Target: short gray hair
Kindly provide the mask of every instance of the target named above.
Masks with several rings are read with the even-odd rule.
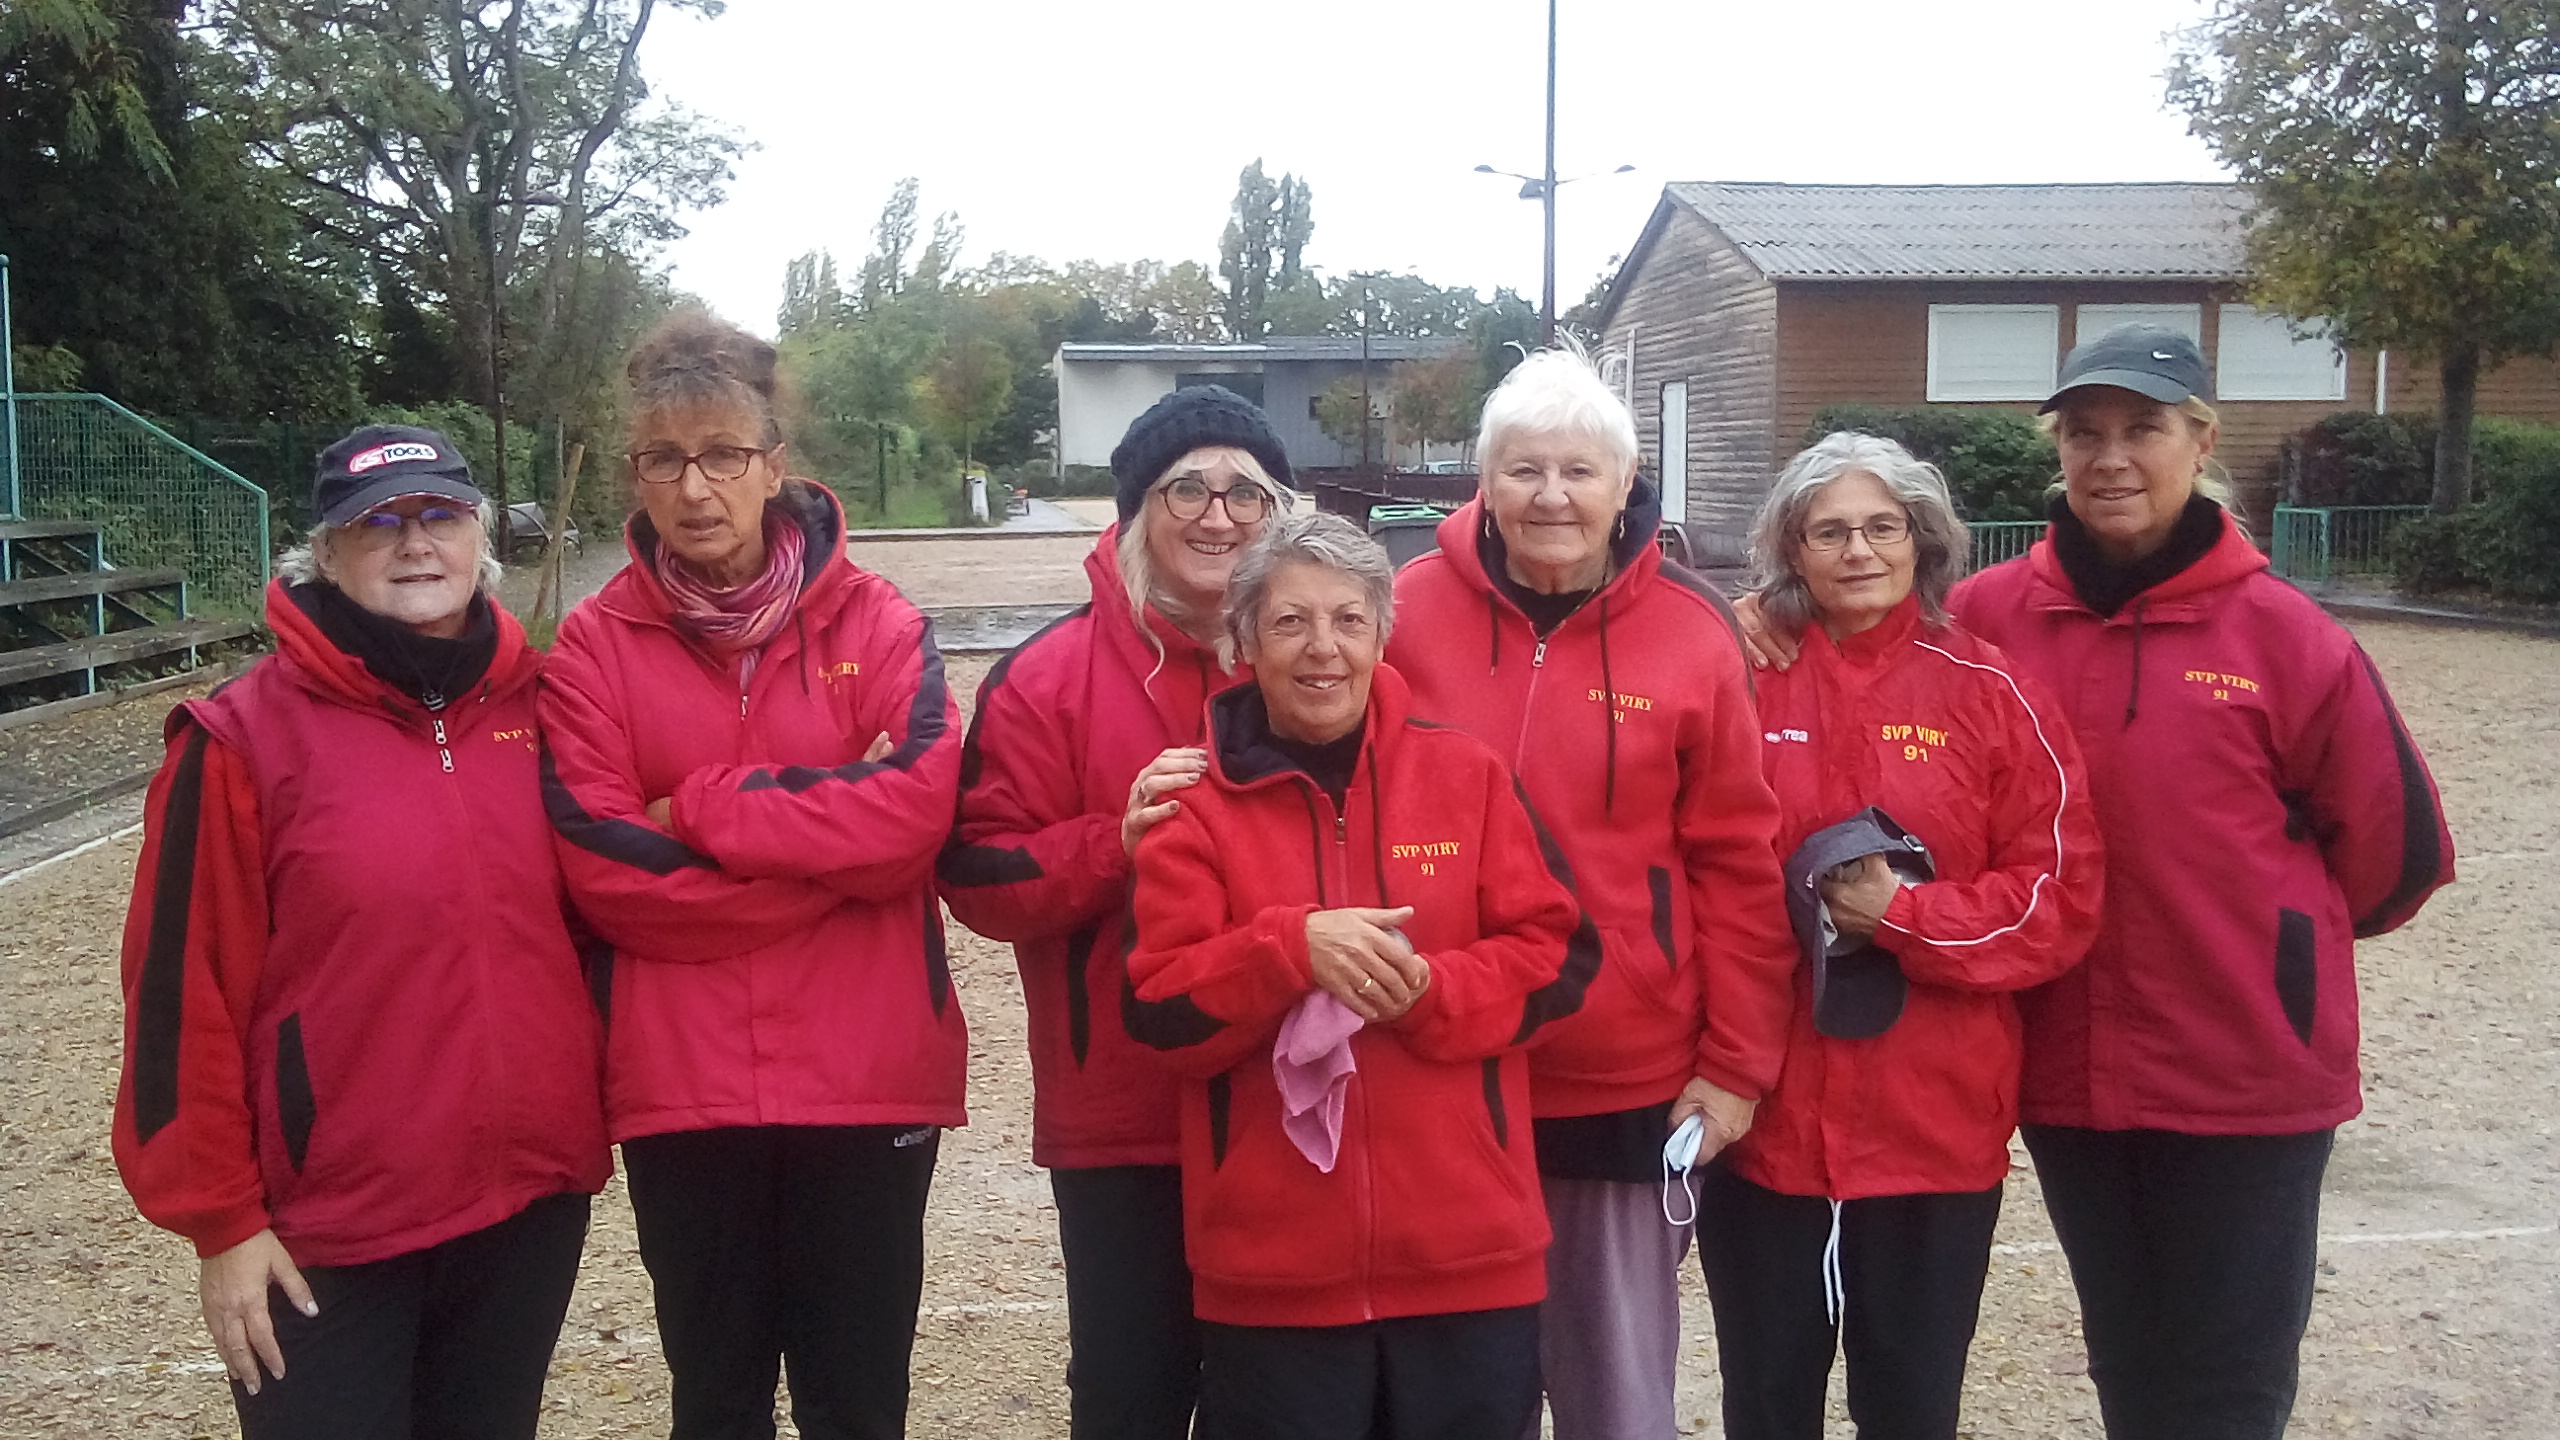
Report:
[[[320,523],[311,528],[301,544],[291,547],[276,557],[274,569],[277,577],[292,586],[326,580],[322,562],[334,540],[336,531],[342,528]],[[493,549],[495,509],[484,500],[473,511],[481,529],[475,591],[494,599],[505,573]]]
[[[1239,561],[1229,582],[1225,612],[1227,634],[1240,649],[1252,633],[1276,572],[1290,563],[1311,565],[1345,574],[1358,581],[1374,614],[1381,646],[1392,632],[1394,567],[1383,546],[1346,518],[1325,512],[1305,514],[1275,516]]]
[[[1530,354],[1497,385],[1484,403],[1476,446],[1479,464],[1489,479],[1493,457],[1501,446],[1519,435],[1572,435],[1588,437],[1604,446],[1618,463],[1632,468],[1639,460],[1639,444],[1635,422],[1624,401],[1584,350],[1568,336],[1557,347]]]
[[[1818,492],[1849,473],[1873,475],[1908,513],[1916,552],[1913,588],[1926,618],[1934,624],[1946,621],[1945,598],[1966,569],[1972,540],[1952,501],[1943,474],[1893,440],[1856,432],[1833,432],[1795,456],[1778,477],[1759,512],[1751,536],[1748,582],[1764,613],[1789,630],[1798,630],[1816,619],[1811,594],[1791,563],[1792,550],[1800,541],[1804,517]]]

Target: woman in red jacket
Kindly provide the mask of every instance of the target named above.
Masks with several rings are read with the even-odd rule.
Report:
[[[611,949],[605,1108],[623,1157],[674,1389],[675,1437],[769,1433],[778,1361],[787,1363],[794,1415],[804,1436],[901,1435],[923,1259],[922,1218],[941,1128],[962,1124],[967,1035],[953,990],[930,870],[956,801],[959,740],[929,622],[890,585],[845,558],[843,513],[827,489],[788,476],[775,410],[775,350],[697,310],[670,318],[630,357],[632,470],[642,504],[627,526],[630,563],[563,622],[543,694],[547,798],[572,896]]]
[[[1206,769],[1201,730],[1207,696],[1234,681],[1220,615],[1237,558],[1288,498],[1289,460],[1265,416],[1247,401],[1218,386],[1196,386],[1167,395],[1132,424],[1113,456],[1121,517],[1085,558],[1093,599],[998,661],[982,684],[964,752],[958,824],[938,867],[943,894],[963,925],[1015,946],[1030,1018],[1035,1100],[1034,1162],[1050,1169],[1065,1265],[1070,1343],[1071,1434],[1079,1440],[1184,1440],[1198,1390],[1199,1344],[1183,1247],[1177,1080],[1122,1027],[1119,1009],[1126,901],[1135,842]]]
[[[1754,526],[1752,583],[1760,611],[1804,636],[1792,668],[1763,677],[1758,696],[1766,772],[1784,810],[1776,853],[1814,861],[1864,851],[1816,883],[1838,941],[1798,970],[1793,1026],[1780,1078],[1746,1135],[1703,1175],[1697,1239],[1716,1314],[1726,1434],[1739,1440],[1819,1436],[1835,1347],[1846,1352],[1849,1412],[1862,1437],[1951,1440],[2016,1121],[2021,1029],[2012,992],[2049,980],[2077,962],[2097,927],[2104,863],[2077,746],[2050,699],[1997,651],[1950,623],[1943,605],[1970,546],[1939,473],[1889,440],[1843,432],[1800,453],[1779,477]],[[1925,846],[1927,881],[1899,881],[1876,837],[1839,845],[1820,838],[1871,808]]]
[[[1401,679],[1378,663],[1391,619],[1391,570],[1383,550],[1339,516],[1275,520],[1233,577],[1229,624],[1255,679],[1209,702],[1210,772],[1138,846],[1127,1026],[1182,1071],[1183,1204],[1204,1347],[1199,1434],[1205,1439],[1519,1435],[1536,1420],[1537,1322],[1546,1241],[1525,1114],[1529,1086],[1519,1047],[1574,1006],[1599,959],[1597,937],[1552,869],[1561,867],[1493,752],[1463,733],[1413,719]]]
[[[2320,1186],[2337,1125],[2360,1110],[2353,941],[2403,925],[2452,874],[2453,848],[2432,779],[2369,658],[2313,601],[2278,578],[2221,503],[2208,370],[2195,342],[2176,330],[2138,325],[2115,328],[2071,352],[2049,402],[2064,473],[2047,534],[2027,555],[1967,579],[1949,599],[1953,614],[2061,698],[2083,749],[2109,856],[2104,917],[2083,965],[2020,999],[2027,1040],[2020,1105],[2025,1137],[2080,1296],[2090,1367],[2110,1437],[2278,1437],[2290,1414],[2313,1290]]]
[[[265,606],[276,654],[170,717],[167,760],[151,789],[124,946],[126,1048],[113,1131],[118,1168],[143,1215],[195,1243],[205,1315],[249,1440],[327,1440],[355,1434],[533,1436],[547,1364],[574,1285],[591,1196],[611,1173],[599,1095],[598,1034],[540,804],[534,726],[539,655],[495,602],[487,507],[452,443],[434,430],[386,426],[361,429],[322,452],[310,542],[284,557]]]
[[[1691,1229],[1663,1217],[1664,1143],[1691,1114],[1703,1117],[1702,1160],[1749,1129],[1753,1108],[1779,1074],[1794,959],[1773,845],[1779,810],[1765,780],[1745,668],[1722,599],[1697,576],[1664,562],[1654,543],[1660,503],[1638,474],[1635,425],[1624,404],[1579,353],[1558,350],[1524,360],[1485,403],[1479,442],[1482,493],[1439,526],[1439,551],[1411,562],[1397,580],[1400,633],[1389,658],[1413,686],[1417,714],[1466,729],[1503,755],[1573,866],[1606,957],[1582,1012],[1552,1028],[1529,1058],[1542,1193],[1555,1230],[1542,1345],[1547,1398],[1558,1440],[1673,1434],[1680,1330],[1678,1280]]]

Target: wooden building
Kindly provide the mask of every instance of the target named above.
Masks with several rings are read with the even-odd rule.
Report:
[[[2244,188],[2228,184],[1829,186],[1755,183],[1670,184],[1615,279],[1601,321],[1605,346],[1630,356],[1626,379],[1650,474],[1661,477],[1668,514],[1707,532],[1738,537],[1818,410],[1831,403],[1996,405],[2031,412],[2052,390],[2061,358],[2079,338],[2133,319],[2173,326],[2195,337],[2216,374],[2222,457],[2252,511],[2269,505],[2282,441],[2327,413],[2348,409],[2433,409],[2435,367],[2296,336],[2285,321],[2242,302]],[[2478,412],[2560,423],[2560,366],[2547,358],[2516,361],[2482,377]]]

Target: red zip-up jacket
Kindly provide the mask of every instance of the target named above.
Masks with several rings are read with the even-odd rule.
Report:
[[[2082,747],[2109,860],[2103,923],[2083,965],[2019,999],[2027,1037],[2021,1115],[2028,1123],[2218,1134],[2294,1133],[2337,1125],[2361,1109],[2353,939],[2396,929],[2453,875],[2453,845],[2432,779],[2368,656],[2317,604],[2268,572],[2266,559],[2226,517],[2224,534],[2208,554],[2103,619],[2080,602],[2046,538],[2024,556],[1962,581],[1949,602],[1958,619],[2058,697]]]
[[[888,583],[845,558],[842,512],[829,491],[795,479],[775,498],[805,527],[806,575],[790,621],[763,648],[747,679],[678,634],[651,558],[658,540],[643,513],[626,528],[632,562],[563,621],[544,684],[545,794],[572,898],[613,951],[605,1100],[614,1139],[722,1126],[962,1124],[967,1042],[930,875],[955,802],[960,740],[929,621]],[[651,825],[642,812],[654,798],[672,797],[672,831]],[[876,763],[861,758],[882,731],[895,748]]]
[[[1139,771],[1169,747],[1200,745],[1205,701],[1234,679],[1213,654],[1149,608],[1142,634],[1116,567],[1117,527],[1104,530],[1084,562],[1093,599],[1000,659],[983,681],[962,757],[958,824],[937,868],[942,892],[955,917],[976,933],[1014,944],[1028,1012],[1035,1093],[1034,1160],[1044,1166],[1174,1165],[1180,1160],[1177,1079],[1154,1055],[1131,1040],[1120,1019],[1124,922],[1131,868],[1120,837],[1129,791]]]
[[[1761,770],[1759,729],[1728,606],[1696,575],[1663,562],[1651,539],[1659,514],[1639,481],[1610,582],[1543,640],[1487,577],[1477,546],[1483,500],[1472,500],[1438,527],[1439,552],[1413,560],[1398,576],[1396,623],[1387,657],[1412,684],[1415,713],[1469,730],[1505,757],[1574,866],[1582,905],[1598,926],[1606,958],[1581,1011],[1546,1034],[1530,1059],[1537,1116],[1615,1113],[1672,1099],[1694,1074],[1753,1100],[1775,1083],[1787,1032],[1795,951],[1773,845],[1779,812]]]
[[[1873,804],[1930,847],[1936,880],[1896,893],[1874,941],[1896,957],[1908,984],[1902,1016],[1885,1033],[1862,1041],[1823,1037],[1814,1027],[1810,968],[1798,966],[1793,1025],[1780,1081],[1729,1155],[1742,1176],[1779,1193],[1845,1198],[1986,1190],[2005,1178],[2017,1108],[2022,1039],[2012,992],[2050,980],[2078,962],[2097,929],[2106,865],[2078,747],[2056,704],[1996,650],[1953,626],[1927,627],[1909,597],[1877,625],[1835,644],[1818,625],[1805,630],[1797,664],[1758,677],[1766,772],[1785,813],[1776,852],[1787,857],[1813,835]]]
[[[1533,1304],[1544,1296],[1547,1228],[1525,1112],[1529,1086],[1519,1045],[1574,1008],[1599,958],[1596,932],[1578,913],[1560,855],[1529,814],[1499,758],[1469,735],[1413,720],[1403,681],[1385,664],[1374,670],[1363,752],[1341,808],[1301,771],[1252,767],[1250,741],[1262,732],[1260,690],[1240,685],[1210,702],[1211,773],[1138,847],[1127,1027],[1188,1077],[1181,1096],[1185,1232],[1198,1316],[1212,1322],[1260,1326],[1325,1326]],[[1304,922],[1318,908],[1415,906],[1403,933],[1432,966],[1432,984],[1404,1017],[1356,1032],[1337,1165],[1322,1173],[1286,1137],[1271,1055],[1283,1017],[1313,989]]]
[[[171,713],[166,761],[152,784],[124,938],[125,1050],[112,1131],[117,1166],[142,1215],[214,1256],[271,1227],[298,1265],[351,1266],[415,1252],[496,1224],[550,1194],[599,1191],[611,1172],[599,1094],[599,1037],[541,807],[536,773],[535,692],[541,658],[501,609],[496,652],[482,680],[434,715],[337,648],[276,582],[265,603],[278,650],[238,680]]]

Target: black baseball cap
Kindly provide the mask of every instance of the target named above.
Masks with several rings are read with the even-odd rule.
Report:
[[[2055,410],[2069,391],[2095,386],[2110,386],[2133,391],[2165,404],[2176,404],[2191,397],[2214,398],[2209,373],[2196,342],[2180,331],[2154,325],[2131,323],[2115,327],[2073,348],[2064,361],[2057,390],[2040,408],[2040,414]]]
[[[458,448],[444,434],[429,428],[401,425],[365,426],[328,447],[318,456],[314,503],[322,524],[345,526],[385,501],[413,495],[437,495],[475,506],[486,502]]]

